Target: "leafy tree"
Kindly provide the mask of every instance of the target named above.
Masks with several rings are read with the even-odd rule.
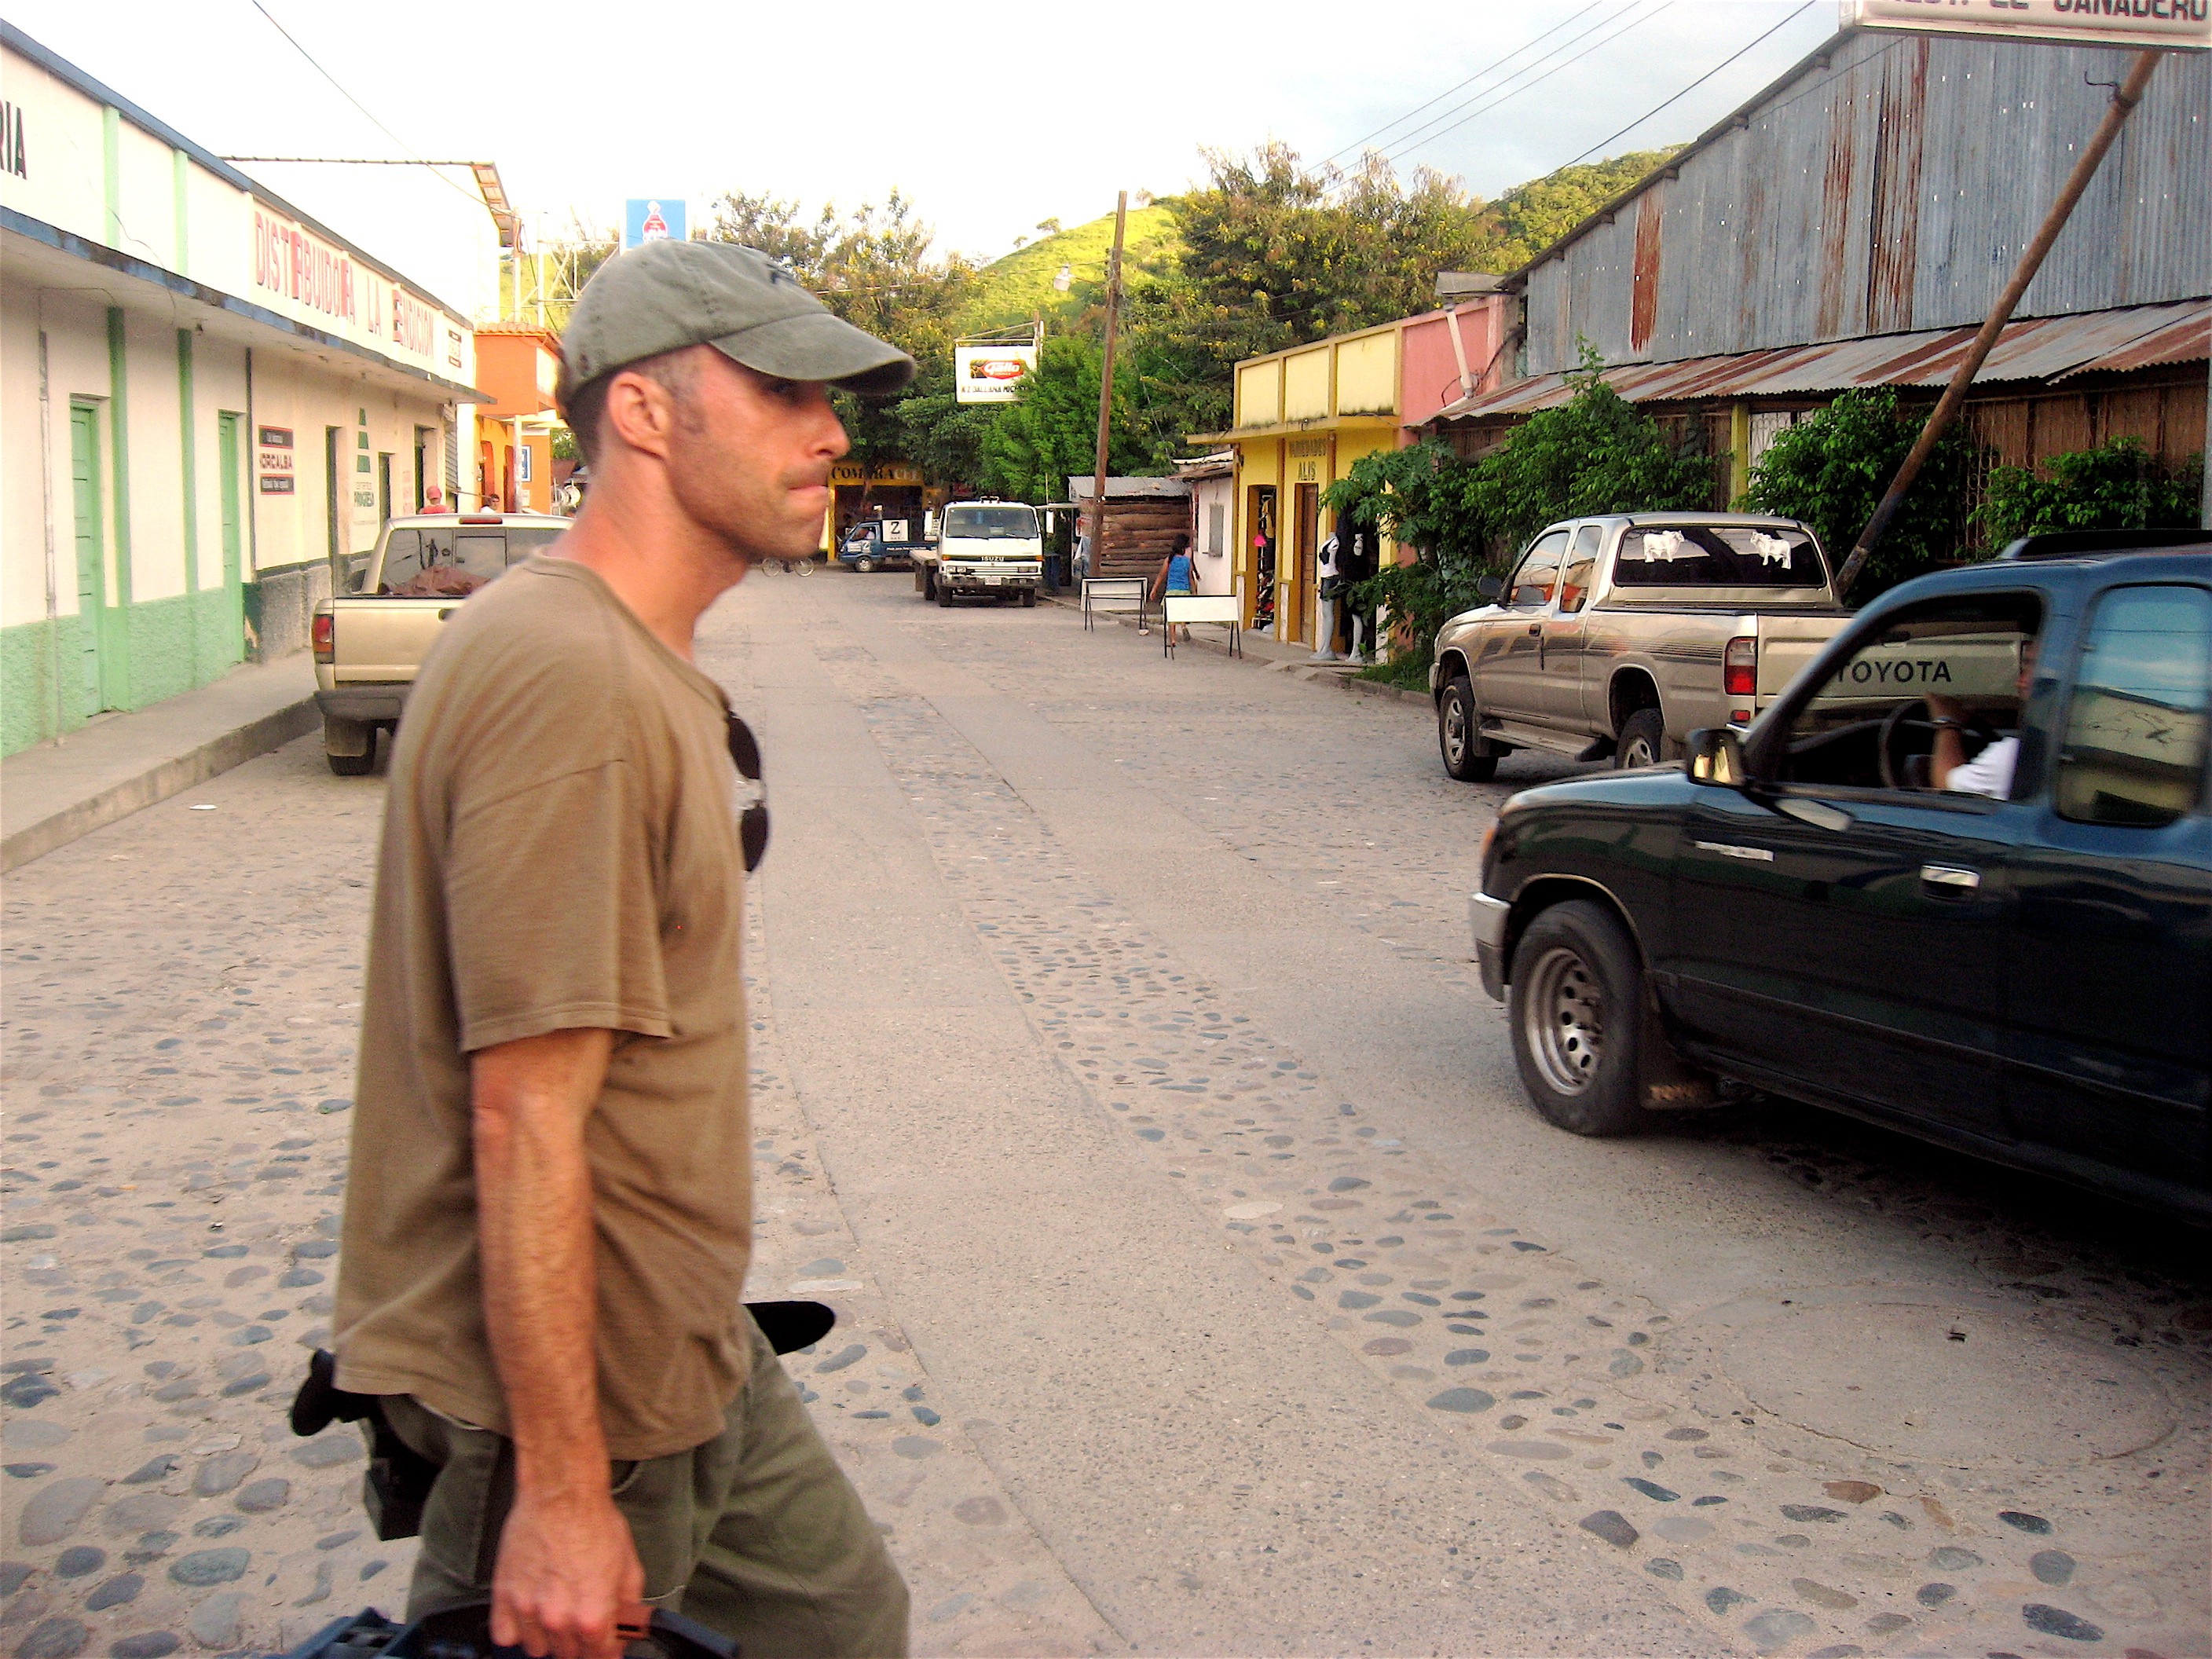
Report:
[[[1699,449],[1677,449],[1654,419],[1620,397],[1603,379],[1603,362],[1585,342],[1581,368],[1565,377],[1574,393],[1565,404],[1534,414],[1476,465],[1469,484],[1469,503],[1498,552],[1509,555],[1547,524],[1565,518],[1608,513],[1706,508],[1712,505],[1716,485],[1714,461]]]
[[[2120,437],[2093,449],[2051,456],[2040,469],[2000,465],[1990,471],[1984,504],[1972,517],[1992,548],[2036,532],[2086,529],[2133,529],[2195,526],[2199,514],[2203,456],[2179,467],[2168,467],[2148,453],[2136,439]]]
[[[1780,432],[1752,471],[1750,484],[1739,506],[1799,519],[1813,526],[1832,561],[1840,566],[1923,424],[1923,412],[1900,410],[1895,388],[1846,390],[1824,410]],[[1964,494],[1975,459],[1974,446],[1956,424],[1942,438],[1856,581],[1851,597],[1862,600],[1958,555],[1968,539]]]
[[[1499,273],[1516,270],[1631,185],[1670,160],[1678,148],[1636,152],[1583,165],[1565,167],[1509,191],[1481,210],[1480,227],[1483,244],[1474,263],[1463,268]]]
[[[1103,354],[1099,346],[1078,336],[1047,338],[1036,371],[1024,379],[1019,402],[997,409],[981,437],[978,481],[988,490],[1037,503],[1064,499],[1067,477],[1093,471]],[[1137,389],[1117,369],[1109,471],[1121,476],[1164,470],[1144,441],[1134,407]]]
[[[1443,620],[1478,602],[1474,586],[1486,571],[1497,568],[1544,526],[1563,519],[1609,513],[1704,508],[1712,501],[1715,474],[1711,457],[1671,444],[1656,422],[1620,398],[1604,380],[1602,362],[1585,345],[1583,368],[1567,377],[1574,392],[1566,404],[1534,415],[1479,460],[1463,462],[1435,441],[1361,458],[1323,497],[1328,505],[1415,552],[1414,564],[1383,569],[1362,592],[1367,603],[1388,603],[1419,642],[1425,662]]]

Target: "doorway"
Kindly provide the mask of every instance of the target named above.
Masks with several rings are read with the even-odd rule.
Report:
[[[392,515],[392,453],[380,451],[377,456],[377,500],[379,534]]]
[[[106,624],[105,538],[98,404],[72,403],[70,406],[71,473],[79,635],[74,672],[65,667],[62,704],[81,720],[100,713],[104,706],[100,637]]]
[[[225,612],[224,647],[227,662],[235,662],[242,659],[244,639],[242,572],[245,526],[243,414],[224,410],[218,415],[221,523],[221,553]]]
[[[428,457],[431,428],[418,426],[414,428],[414,476],[413,480],[414,511],[417,514],[423,513],[426,504],[426,491],[428,483],[427,465]]]
[[[342,532],[344,509],[341,487],[347,477],[341,470],[343,429],[337,427],[325,427],[325,489],[327,557],[334,587],[337,583],[344,551]]]
[[[1249,488],[1247,520],[1250,536],[1248,591],[1250,612],[1244,624],[1258,632],[1273,629],[1276,612],[1277,518],[1278,493],[1275,486],[1253,486]]]
[[[1288,636],[1302,643],[1311,643],[1315,625],[1315,592],[1316,585],[1320,487],[1318,483],[1295,484],[1294,514],[1295,562],[1293,571],[1296,599],[1289,609],[1295,632]]]

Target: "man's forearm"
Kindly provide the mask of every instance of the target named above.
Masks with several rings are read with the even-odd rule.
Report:
[[[491,1350],[501,1379],[517,1455],[518,1492],[552,1499],[606,1489],[608,1462],[596,1388],[596,1247],[591,1177],[584,1145],[584,1127],[603,1084],[611,1039],[605,1031],[566,1031],[483,1051],[472,1065],[473,1134],[484,1299]]]

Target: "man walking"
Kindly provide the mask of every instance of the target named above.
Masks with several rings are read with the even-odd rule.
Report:
[[[848,447],[826,388],[888,392],[911,379],[910,358],[836,319],[763,254],[724,244],[662,240],[610,261],[581,295],[563,340],[562,410],[591,466],[594,484],[568,533],[468,601],[442,631],[416,684],[393,757],[373,916],[336,1326],[339,1387],[380,1396],[394,1430],[440,1469],[424,1510],[409,1616],[491,1598],[496,1639],[564,1659],[612,1659],[617,1622],[668,1607],[738,1638],[749,1656],[904,1654],[908,1595],[879,1538],[739,1297],[751,1240],[745,1024],[739,961],[744,871],[726,702],[690,659],[696,618],[760,559],[806,557],[820,540],[830,465]]]

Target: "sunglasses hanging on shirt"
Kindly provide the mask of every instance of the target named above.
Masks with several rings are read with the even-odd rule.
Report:
[[[746,873],[757,870],[769,842],[770,820],[763,775],[762,755],[756,738],[744,721],[732,713],[726,714],[728,751],[742,782],[738,793],[740,839]]]

